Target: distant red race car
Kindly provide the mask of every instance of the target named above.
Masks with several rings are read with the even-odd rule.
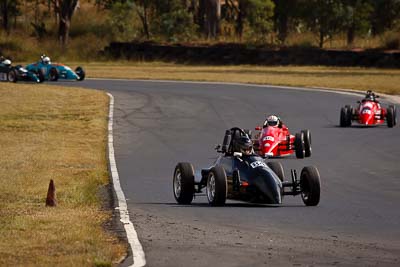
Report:
[[[256,151],[260,156],[269,158],[276,157],[281,157],[295,154],[297,158],[310,157],[312,152],[311,143],[311,134],[309,130],[303,130],[295,135],[291,135],[288,129],[277,116],[271,114],[264,123],[263,127],[258,126],[254,129],[260,132],[258,132],[253,140],[254,146]]]
[[[340,115],[340,127],[348,127],[352,125],[352,121],[356,121],[358,123],[362,125],[380,125],[386,122],[388,127],[391,128],[396,125],[397,121],[396,114],[396,109],[394,105],[390,105],[386,108],[382,108],[380,103],[376,99],[380,97],[371,91],[367,91],[365,98],[361,101],[356,102],[359,104],[357,108],[347,105],[341,108]]]

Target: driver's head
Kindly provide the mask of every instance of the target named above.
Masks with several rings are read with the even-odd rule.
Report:
[[[271,115],[267,117],[267,119],[264,124],[266,126],[278,126],[279,122],[279,118],[275,115]]]
[[[45,58],[44,56],[42,60],[44,64],[50,64],[50,58],[48,56],[45,56]]]
[[[247,136],[241,136],[236,142],[236,150],[237,152],[241,152],[244,155],[248,155],[252,154],[253,150],[253,144],[249,137]]]
[[[375,96],[373,92],[372,94],[370,94],[366,96],[366,100],[373,101],[375,101]]]
[[[10,61],[12,60],[6,59],[2,62],[5,66],[10,66],[12,62]]]

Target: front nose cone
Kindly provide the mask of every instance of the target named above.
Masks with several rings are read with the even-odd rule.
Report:
[[[256,178],[254,183],[258,189],[262,194],[269,204],[280,204],[282,203],[281,190],[282,185],[278,178],[276,178],[268,172],[267,172],[262,176],[260,176]]]

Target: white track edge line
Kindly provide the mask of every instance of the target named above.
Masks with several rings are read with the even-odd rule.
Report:
[[[111,174],[113,181],[114,189],[118,199],[118,207],[115,208],[119,210],[120,216],[120,220],[123,224],[126,232],[127,238],[131,248],[133,257],[133,262],[132,267],[141,267],[146,265],[145,255],[141,244],[132,222],[130,220],[125,196],[120,185],[120,181],[115,158],[113,140],[113,121],[114,103],[114,99],[113,94],[107,93],[110,99],[109,109],[108,138],[109,163],[110,165]]]

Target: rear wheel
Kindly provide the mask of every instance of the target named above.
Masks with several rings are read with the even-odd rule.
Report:
[[[17,81],[18,73],[17,75],[17,71],[16,69],[12,69],[8,72],[7,76],[7,80],[10,82],[12,82],[16,83]]]
[[[318,171],[316,167],[311,166],[307,166],[309,167],[304,167],[301,172],[300,179],[300,184],[301,194],[303,201],[306,206],[317,206],[320,200],[320,176]]]
[[[340,127],[346,127],[347,125],[347,108],[343,107],[342,106],[340,113]]]
[[[277,175],[281,182],[283,182],[285,178],[284,174],[284,170],[282,164],[279,162],[267,162],[267,166]]]
[[[174,196],[176,200],[179,204],[189,204],[192,202],[194,194],[194,170],[192,164],[188,163],[178,163],[175,168],[173,180],[173,190]]]
[[[310,157],[312,153],[311,140],[311,134],[309,130],[302,130],[302,132],[304,136],[304,143],[305,153],[305,157]]]
[[[395,125],[395,115],[393,106],[389,106],[387,109],[387,116],[386,114],[387,125],[390,129],[391,128]]]
[[[350,127],[352,123],[353,109],[351,106],[347,106],[346,112],[347,110],[346,119],[346,124],[349,128]]]
[[[39,77],[39,82],[41,83],[45,81],[45,76],[42,69],[38,69],[37,73],[38,79]]]
[[[395,126],[397,123],[397,111],[395,106],[393,105],[388,105],[390,106],[388,107],[393,109],[393,115],[394,121],[393,119],[394,123],[393,125]]]
[[[85,72],[83,68],[79,66],[79,68],[78,66],[75,70],[75,72],[78,76],[78,81],[83,81],[85,78]]]
[[[227,179],[225,171],[221,166],[217,165],[210,170],[207,181],[206,191],[209,204],[213,206],[221,206],[225,204],[227,196]]]
[[[49,76],[49,80],[52,81],[57,81],[59,78],[59,73],[57,69],[53,67],[53,68],[50,69]]]
[[[295,136],[294,147],[295,145],[295,153],[297,158],[304,158],[305,156],[305,148],[304,139],[304,135],[301,131],[301,133],[296,133]]]

